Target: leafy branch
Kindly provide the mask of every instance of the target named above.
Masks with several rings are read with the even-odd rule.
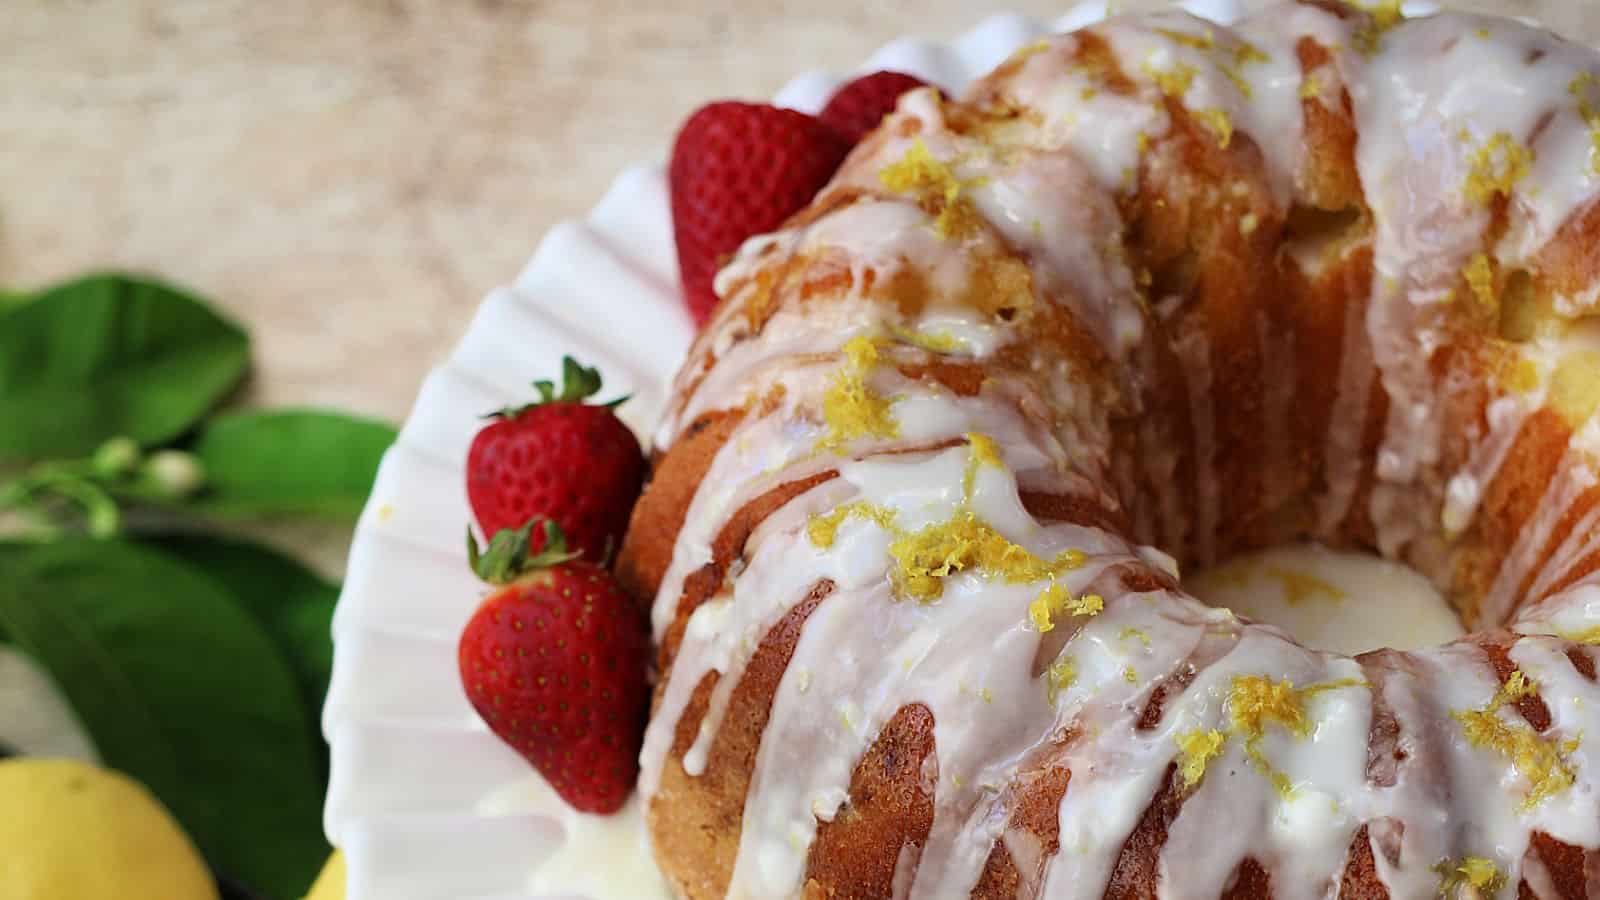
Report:
[[[327,852],[318,821],[328,766],[317,723],[331,668],[331,616],[339,588],[271,549],[214,535],[217,520],[293,516],[351,521],[365,502],[381,457],[396,435],[389,425],[319,410],[216,411],[249,373],[249,339],[244,330],[192,294],[151,279],[103,273],[30,294],[0,291],[0,594],[0,642],[35,659],[68,699],[104,762],[148,784],[173,811],[218,869],[275,898],[299,897]],[[26,754],[5,722],[0,722],[0,744]]]

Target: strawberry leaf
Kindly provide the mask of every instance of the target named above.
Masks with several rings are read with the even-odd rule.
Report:
[[[487,549],[480,551],[477,541],[469,527],[467,531],[467,548],[469,564],[478,577],[491,584],[504,585],[514,581],[522,575],[565,562],[580,556],[578,552],[569,550],[564,532],[554,520],[536,518],[530,520],[518,529],[503,529],[492,536]],[[538,554],[530,554],[532,529],[542,521],[544,545]]]
[[[531,383],[540,398],[533,403],[515,407],[507,407],[485,416],[485,418],[515,418],[528,410],[538,406],[553,403],[580,403],[599,393],[604,382],[597,368],[583,366],[571,356],[564,356],[562,362],[563,372],[561,389],[557,391],[555,384],[548,380],[539,380]],[[628,394],[599,405],[614,409],[630,398]]]

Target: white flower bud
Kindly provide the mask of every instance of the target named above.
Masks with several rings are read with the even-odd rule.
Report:
[[[152,482],[173,498],[187,497],[200,489],[205,484],[205,475],[199,460],[190,453],[172,450],[162,450],[152,454],[145,464],[145,471]]]

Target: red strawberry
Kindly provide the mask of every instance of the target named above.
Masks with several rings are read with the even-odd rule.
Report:
[[[558,395],[549,381],[534,382],[541,398],[537,403],[493,414],[496,421],[480,430],[472,443],[467,460],[467,494],[477,522],[486,536],[521,526],[538,516],[550,518],[568,535],[572,546],[588,560],[603,563],[620,541],[641,488],[645,465],[637,438],[613,414],[621,399],[601,406],[582,402],[599,391],[602,382],[598,372],[567,357],[563,361],[563,388]],[[535,552],[542,537],[535,535]]]
[[[893,71],[878,71],[858,78],[846,84],[835,93],[818,117],[854,144],[880,124],[885,116],[895,109],[898,99],[903,93],[928,84],[915,76]]]
[[[480,576],[501,588],[484,600],[465,628],[458,646],[459,675],[470,702],[492,731],[529,761],[571,806],[583,812],[608,814],[621,809],[635,783],[650,692],[645,672],[650,640],[645,615],[605,569],[567,553],[561,528],[544,519],[543,552],[530,556],[531,521],[519,530],[498,532],[482,554],[468,531],[469,558]]]
[[[813,116],[765,105],[726,101],[703,106],[688,119],[676,138],[668,174],[676,244],[686,302],[697,323],[704,324],[717,302],[712,286],[716,272],[747,238],[776,229],[789,217],[803,208],[831,177],[850,149],[850,144]]]

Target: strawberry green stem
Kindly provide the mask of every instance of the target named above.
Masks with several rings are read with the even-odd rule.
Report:
[[[467,546],[469,565],[479,577],[490,584],[501,585],[508,584],[529,573],[552,567],[577,557],[579,553],[568,549],[565,534],[555,521],[536,517],[517,529],[502,529],[491,537],[487,548],[481,550],[469,526],[467,533]],[[531,537],[533,528],[542,521],[543,526],[544,546],[537,554],[531,553]]]
[[[584,366],[570,356],[564,356],[562,362],[562,382],[559,393],[553,381],[539,380],[532,383],[539,396],[534,403],[516,407],[507,407],[490,414],[487,418],[514,418],[535,407],[555,403],[581,403],[599,392],[602,386],[602,377],[596,368]],[[628,394],[600,405],[614,409],[628,399]]]

